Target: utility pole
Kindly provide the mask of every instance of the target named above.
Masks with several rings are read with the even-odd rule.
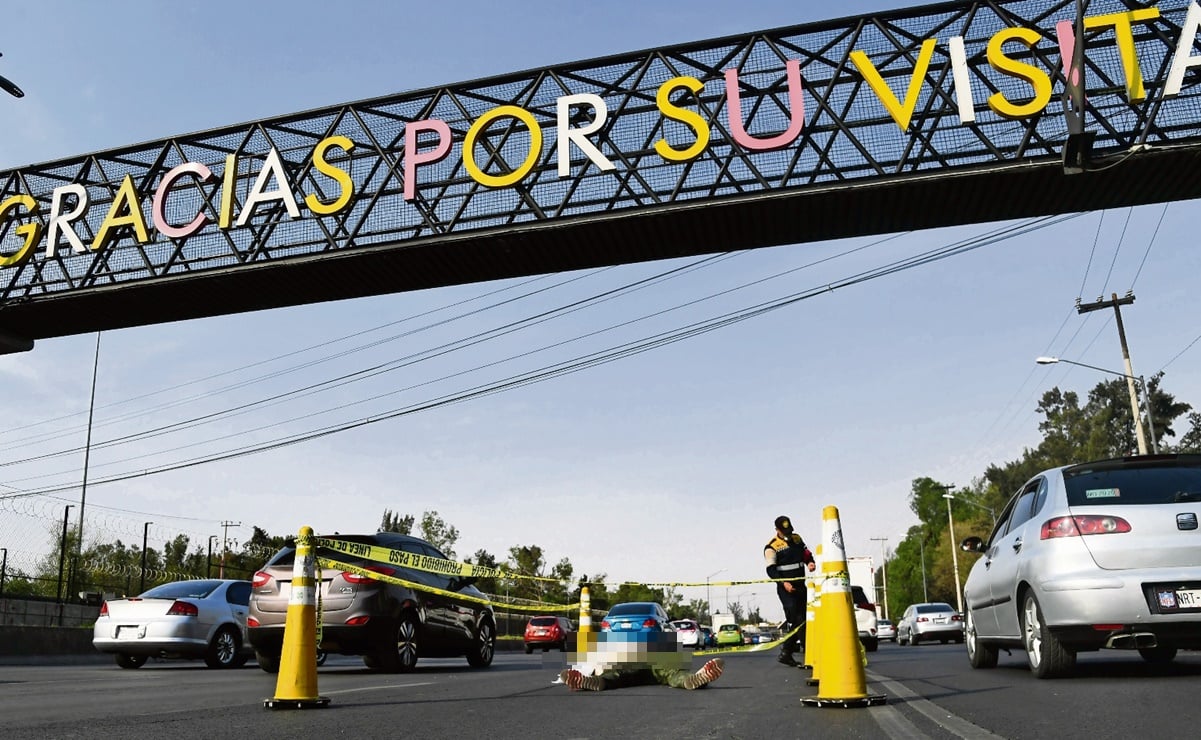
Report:
[[[224,570],[226,555],[228,548],[228,527],[241,527],[241,522],[224,521],[220,524],[223,528],[222,550],[219,573],[219,578],[225,578]]]
[[[879,541],[881,545],[882,560],[881,563],[882,585],[882,598],[881,602],[883,605],[882,617],[888,619],[887,586],[886,567],[887,557],[885,545],[888,539],[887,537],[872,537],[871,541]]]
[[[1119,299],[1116,293],[1111,294],[1112,298],[1107,301],[1101,300],[1088,304],[1077,304],[1077,313],[1082,314],[1110,307],[1114,310],[1124,363],[1127,386],[1130,399],[1132,412],[1134,419],[1138,450],[1139,455],[1148,455],[1148,449],[1134,381],[1137,376],[1134,375],[1119,306],[1133,304],[1135,297],[1132,292],[1128,292],[1125,297]],[[1150,410],[1150,397],[1146,402]]]

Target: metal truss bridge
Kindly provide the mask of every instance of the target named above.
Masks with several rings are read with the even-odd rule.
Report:
[[[0,172],[0,348],[28,350],[37,339],[253,310],[608,265],[862,235],[1194,198],[1201,194],[1201,100],[1191,55],[1201,55],[1188,2],[1086,1],[1083,33],[1077,32],[1075,0],[996,0],[951,2],[631,53],[356,102]],[[1080,48],[1084,97],[1072,108],[1068,49]],[[1068,110],[1079,111],[1077,131],[1069,129]]]

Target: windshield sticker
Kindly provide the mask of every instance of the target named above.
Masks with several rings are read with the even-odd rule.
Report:
[[[1106,488],[1104,489],[1089,489],[1085,491],[1085,499],[1109,498],[1120,497],[1120,491],[1116,488]]]

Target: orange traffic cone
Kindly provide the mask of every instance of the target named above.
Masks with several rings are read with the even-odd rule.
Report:
[[[858,633],[854,614],[842,533],[837,507],[829,506],[823,510],[822,549],[829,557],[821,563],[824,577],[819,618],[820,628],[819,662],[821,666],[821,675],[817,697],[802,697],[801,703],[813,706],[860,707],[886,703],[886,695],[867,695],[865,671],[860,655]]]
[[[317,694],[316,629],[317,620],[315,598],[317,586],[312,528],[305,526],[300,529],[296,547],[290,596],[285,624],[281,658],[275,697],[264,701],[265,707],[275,709],[323,707],[329,705],[330,699]]]

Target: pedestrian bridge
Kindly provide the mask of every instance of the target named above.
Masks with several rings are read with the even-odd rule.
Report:
[[[1200,8],[1185,0],[1169,0],[1134,9],[1120,0],[1092,0],[1078,20],[1075,0],[1017,0],[945,3],[618,55],[344,104],[0,172],[0,349],[27,350],[37,339],[253,310],[616,264],[900,231],[1194,198],[1201,194]]]

